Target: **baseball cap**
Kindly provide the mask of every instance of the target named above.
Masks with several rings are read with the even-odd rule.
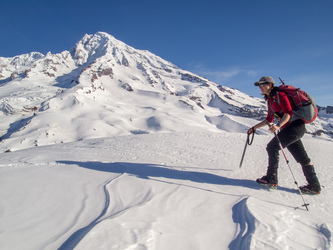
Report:
[[[269,76],[263,76],[265,77],[261,77],[259,81],[254,83],[255,86],[259,86],[259,84],[266,83],[271,83],[275,84],[275,82],[273,78]]]

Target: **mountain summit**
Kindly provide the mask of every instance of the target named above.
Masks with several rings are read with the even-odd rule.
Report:
[[[100,32],[93,35],[85,35],[71,50],[56,54],[34,52],[9,58],[0,58],[0,114],[1,118],[0,131],[0,152],[17,150],[36,146],[75,141],[83,139],[156,132],[195,131],[205,130],[214,131],[224,130],[234,132],[243,132],[254,123],[253,119],[265,116],[266,105],[261,99],[251,97],[235,89],[218,85],[205,78],[182,69],[149,52],[135,49],[118,40],[106,33]]]

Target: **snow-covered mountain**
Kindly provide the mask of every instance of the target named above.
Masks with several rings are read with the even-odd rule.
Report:
[[[0,129],[1,142],[0,152],[17,150],[36,146],[110,136],[159,132],[181,131],[179,132],[204,130],[215,131],[220,130],[242,132],[252,123],[250,118],[260,118],[264,116],[266,106],[263,100],[249,96],[235,89],[218,85],[205,78],[179,68],[148,51],[134,49],[106,33],[99,32],[94,35],[85,35],[71,50],[56,54],[49,53],[45,55],[35,52],[10,58],[0,58],[0,114],[1,118]],[[327,132],[330,122],[317,122],[308,130],[313,133],[317,130]]]

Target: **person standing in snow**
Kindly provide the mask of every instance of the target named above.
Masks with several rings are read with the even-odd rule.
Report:
[[[286,93],[277,91],[278,87],[274,87],[275,82],[272,77],[264,76],[259,81],[254,83],[254,85],[259,87],[268,105],[268,110],[272,109],[276,113],[281,115],[279,118],[279,122],[275,124],[269,125],[269,131],[273,133],[278,132],[277,135],[284,149],[286,147],[293,156],[297,162],[301,164],[303,172],[308,183],[307,185],[300,187],[301,192],[304,193],[318,194],[322,191],[313,165],[305,149],[301,140],[305,132],[305,123],[301,118],[291,122],[289,121],[293,113],[292,105],[290,102]],[[275,136],[267,145],[266,149],[268,154],[268,166],[266,175],[256,180],[258,184],[269,186],[277,186],[278,182],[278,174],[279,152],[280,148],[279,143]],[[272,123],[274,120],[274,116],[273,112],[268,112],[266,119],[257,124],[248,130],[247,134],[252,134],[258,129]],[[280,103],[278,104],[275,100],[279,94]]]

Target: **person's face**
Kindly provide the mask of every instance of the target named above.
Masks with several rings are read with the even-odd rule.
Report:
[[[267,83],[263,83],[259,85],[260,91],[261,89],[262,94],[268,95],[272,89],[273,88],[273,84],[271,83],[265,82]]]

